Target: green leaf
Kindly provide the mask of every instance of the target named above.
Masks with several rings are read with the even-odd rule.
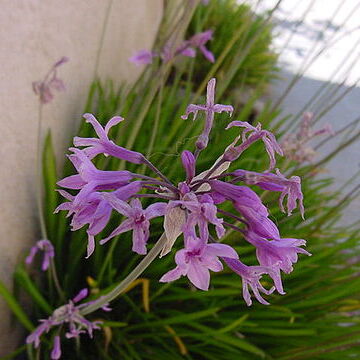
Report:
[[[0,282],[0,293],[3,298],[6,302],[9,307],[19,321],[27,330],[31,331],[35,328],[34,327],[32,323],[27,316],[20,305],[15,298],[1,281]]]
[[[41,293],[41,291],[35,284],[31,279],[26,271],[22,265],[18,265],[16,269],[14,275],[16,280],[21,286],[31,297],[38,306],[49,315],[52,313],[53,309],[45,299]]]
[[[52,138],[50,130],[49,130],[45,139],[43,153],[43,174],[45,194],[45,217],[48,231],[48,235],[51,241],[57,238],[57,234],[60,229],[56,226],[57,221],[57,217],[53,213],[58,204],[58,193],[55,191],[56,187],[57,178],[56,167],[56,162],[55,155],[53,147]]]

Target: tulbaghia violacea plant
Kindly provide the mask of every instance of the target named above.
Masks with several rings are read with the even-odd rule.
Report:
[[[184,180],[177,184],[172,183],[163,173],[142,154],[119,146],[108,138],[109,129],[124,119],[114,116],[103,128],[91,113],[83,115],[97,133],[97,138],[75,138],[69,158],[78,172],[58,182],[59,186],[71,191],[58,190],[67,200],[55,211],[66,210],[72,218],[71,226],[74,231],[88,224],[88,258],[95,250],[95,236],[105,229],[113,211],[122,215],[126,218],[104,238],[99,240],[101,245],[108,243],[116,236],[128,231],[132,232],[132,251],[145,256],[132,272],[108,294],[81,308],[79,314],[84,316],[100,308],[114,299],[128,287],[158,255],[162,257],[172,252],[172,248],[176,243],[175,265],[158,280],[162,282],[171,282],[185,275],[196,288],[207,291],[210,285],[210,272],[220,272],[225,265],[241,277],[243,286],[243,297],[247,305],[252,305],[250,290],[260,303],[268,304],[261,294],[268,295],[275,291],[284,294],[280,271],[290,273],[300,254],[311,255],[301,247],[306,243],[304,239],[282,238],[276,225],[269,217],[268,210],[259,197],[248,185],[254,185],[266,190],[280,193],[280,209],[289,215],[298,205],[303,216],[303,198],[299,177],[293,176],[288,179],[277,170],[273,173],[276,164],[275,153],[282,155],[282,150],[272,133],[261,128],[260,124],[253,126],[246,122],[233,121],[227,127],[243,127],[242,136],[238,136],[224,151],[211,168],[201,172],[197,167],[197,161],[202,152],[211,144],[211,131],[216,113],[227,112],[231,117],[233,110],[232,106],[215,103],[215,79],[210,79],[207,88],[206,103],[202,105],[189,104],[183,119],[193,113],[195,119],[199,112],[205,112],[205,126],[196,141],[194,151],[184,150],[180,157],[185,174]],[[270,161],[269,169],[261,173],[238,169],[229,169],[246,150],[259,139],[263,142]],[[154,178],[126,170],[116,171],[105,171],[96,168],[91,159],[102,154],[114,157],[135,164],[144,164],[153,172]],[[236,231],[245,241],[254,246],[259,264],[254,266],[244,264],[231,246],[222,243],[227,228]],[[156,217],[163,217],[164,233],[148,253],[147,249],[151,231],[151,220]],[[267,290],[261,282],[261,278],[265,275],[272,279],[275,285]],[[140,201],[145,198],[155,200],[146,209]],[[233,212],[225,211],[222,206],[230,202]],[[287,196],[287,210],[283,205]],[[40,337],[33,335],[34,340]]]

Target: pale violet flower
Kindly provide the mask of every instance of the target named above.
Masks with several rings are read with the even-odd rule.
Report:
[[[225,262],[229,267],[232,270],[242,278],[243,297],[247,305],[250,306],[252,305],[251,294],[250,296],[249,288],[251,289],[255,297],[260,303],[266,305],[270,304],[261,296],[260,292],[264,293],[265,295],[269,295],[273,293],[276,288],[280,294],[284,294],[280,275],[277,274],[271,267],[259,266],[247,266],[240,261],[240,260],[228,258],[223,258]],[[260,281],[260,280],[263,275],[269,275],[274,281],[275,286],[272,287],[268,290],[264,288]]]
[[[120,200],[115,196],[111,194],[104,194],[103,196],[116,211],[127,217],[108,237],[100,241],[100,244],[103,244],[119,234],[132,230],[133,232],[133,245],[132,250],[139,254],[147,254],[146,245],[149,235],[150,220],[155,217],[162,216],[164,215],[167,204],[164,202],[154,203],[144,210],[139,199],[133,199],[129,204],[124,201]]]
[[[60,331],[65,329],[65,338],[78,338],[83,333],[87,333],[92,339],[94,330],[100,329],[101,321],[90,321],[80,314],[80,310],[90,304],[92,302],[86,302],[78,305],[76,304],[88,296],[88,289],[82,289],[69,303],[57,308],[48,319],[40,320],[41,324],[26,338],[26,344],[33,344],[36,349],[40,344],[40,338],[44,333],[48,333],[53,327],[60,327]],[[60,336],[56,335],[54,338],[54,342],[53,349],[51,353],[51,360],[58,360],[61,356]],[[110,310],[106,305],[103,310],[108,311]]]
[[[279,169],[276,169],[276,174],[270,173],[260,173],[243,170],[237,170],[231,173],[249,185],[254,184],[265,190],[281,192],[279,199],[279,205],[282,212],[285,212],[283,203],[286,196],[287,198],[287,212],[289,216],[291,215],[293,210],[297,207],[297,201],[301,215],[304,219],[304,214],[303,195],[301,189],[301,179],[297,176],[292,176],[288,179],[282,174]]]
[[[177,252],[175,256],[176,268],[163,275],[159,282],[168,282],[176,280],[182,276],[187,276],[188,278],[194,286],[202,290],[208,290],[210,281],[210,274],[209,270],[216,272],[220,271],[224,268],[218,257],[225,257],[234,259],[238,259],[238,256],[234,249],[228,245],[215,243],[208,244],[201,239],[197,238],[192,235],[187,235],[185,241],[185,248]]]
[[[269,241],[259,236],[253,232],[249,231],[246,235],[246,239],[253,245],[256,247],[256,253],[258,260],[261,265],[279,269],[286,273],[290,273],[294,270],[292,264],[297,262],[299,253],[311,256],[311,254],[300,246],[306,246],[306,241],[302,239],[285,238]]]
[[[237,159],[244,151],[256,141],[260,139],[264,142],[265,148],[268,155],[270,159],[269,171],[274,169],[276,162],[275,157],[275,153],[276,153],[282,156],[283,152],[274,135],[270,132],[262,129],[260,123],[255,127],[246,122],[240,121],[233,121],[225,128],[228,129],[234,126],[241,127],[245,129],[242,134],[242,144],[230,148],[224,155],[224,159],[229,161],[233,161]],[[249,134],[248,137],[245,135]]]

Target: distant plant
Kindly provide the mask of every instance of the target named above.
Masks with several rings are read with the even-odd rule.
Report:
[[[211,72],[211,76],[216,76],[219,81],[225,80],[229,89],[249,87],[256,88],[261,84],[264,89],[275,75],[274,69],[277,61],[277,55],[271,47],[273,26],[271,22],[265,22],[264,17],[258,15],[254,13],[249,5],[233,0],[220,0],[211,2],[207,6],[198,6],[192,21],[187,31],[188,34],[206,29],[212,29],[214,38],[217,39],[223,39],[223,41],[213,41],[209,47],[218,61],[214,68],[210,64],[197,62],[194,67],[194,80],[200,83]]]

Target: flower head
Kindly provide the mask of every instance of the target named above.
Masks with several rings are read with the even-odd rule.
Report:
[[[293,210],[297,207],[297,201],[302,217],[304,217],[303,195],[301,189],[301,179],[297,176],[292,176],[288,179],[282,174],[279,169],[276,169],[276,174],[270,173],[259,173],[240,169],[233,172],[234,175],[249,185],[254,184],[265,190],[281,192],[279,200],[279,205],[282,212],[285,212],[283,203],[286,196],[287,196],[287,212],[289,216],[291,215]]]
[[[279,229],[269,216],[269,211],[259,196],[247,185],[256,185],[263,189],[280,192],[279,205],[284,212],[284,200],[287,196],[287,211],[289,216],[297,205],[303,215],[303,199],[299,177],[293,176],[288,179],[278,170],[270,172],[275,166],[275,153],[282,155],[282,150],[271,132],[262,129],[260,123],[255,127],[246,122],[234,121],[228,127],[237,126],[245,129],[230,144],[210,168],[197,174],[199,154],[208,146],[215,113],[227,112],[231,114],[233,110],[231,105],[215,104],[215,78],[208,82],[206,105],[189,105],[183,118],[187,118],[192,113],[196,116],[198,111],[204,111],[206,116],[204,129],[196,141],[196,151],[184,150],[180,156],[186,175],[185,179],[174,184],[148,159],[140,153],[122,148],[108,138],[109,129],[124,119],[114,116],[103,128],[91,113],[83,115],[96,131],[97,138],[75,138],[70,159],[78,173],[60,181],[59,185],[77,193],[60,192],[68,201],[60,205],[57,210],[67,210],[72,219],[71,224],[73,231],[88,224],[88,257],[95,249],[95,238],[108,224],[113,210],[126,217],[109,235],[100,241],[101,245],[116,236],[132,230],[132,250],[139,254],[146,254],[150,233],[150,221],[156,217],[164,217],[164,234],[161,238],[160,246],[153,247],[162,257],[169,253],[183,234],[184,248],[175,253],[176,267],[165,274],[159,281],[166,282],[185,276],[199,289],[208,290],[210,280],[210,271],[222,271],[221,257],[243,280],[243,295],[247,305],[251,304],[250,289],[261,303],[267,303],[259,293],[270,294],[274,289],[266,290],[259,281],[265,273],[271,277],[278,292],[282,295],[281,271],[290,273],[299,253],[310,255],[303,247],[306,240],[281,238]],[[260,173],[241,169],[226,172],[236,159],[257,140],[262,140],[270,160],[270,170]],[[234,249],[227,245],[215,243],[214,231],[219,239],[224,237],[226,227],[236,231],[256,248],[259,266],[247,266],[240,262]],[[111,156],[137,164],[144,164],[153,172],[152,176],[124,171],[107,171],[96,168],[92,160],[99,154]],[[211,34],[207,33],[191,39],[193,46],[200,48]],[[142,198],[155,199],[149,206],[143,207]],[[222,208],[222,203],[228,203],[232,210],[228,211]],[[236,182],[244,182],[240,187]],[[191,52],[192,46],[186,49]],[[153,257],[155,252],[150,252]]]
[[[25,260],[26,264],[31,264],[34,258],[38,251],[42,251],[43,253],[43,260],[42,265],[41,267],[42,271],[46,271],[49,268],[51,259],[55,256],[55,253],[54,248],[52,244],[49,240],[45,239],[41,240],[39,240],[31,249],[29,254]]]
[[[182,200],[174,201],[170,202],[168,209],[172,208],[179,205],[188,210],[187,220],[185,224],[186,228],[193,229],[197,225],[199,229],[200,237],[206,241],[208,240],[209,234],[208,225],[211,224],[215,225],[216,232],[218,237],[220,238],[225,234],[225,229],[222,224],[223,220],[216,217],[217,212],[217,208],[214,204],[212,197],[208,195],[203,195],[198,197],[193,193],[189,193],[184,196]]]
[[[105,227],[110,219],[111,213],[113,208],[106,198],[104,198],[102,193],[98,191],[94,191],[90,193],[80,201],[75,202],[76,197],[62,190],[59,190],[60,194],[69,201],[59,205],[55,211],[65,210],[69,211],[68,216],[73,215],[71,223],[72,230],[74,231],[79,229],[85,225],[89,225],[87,232],[88,238],[87,257],[89,257],[93,252],[95,248],[95,241],[94,236],[101,232]],[[120,187],[110,194],[120,200],[126,200],[138,192],[141,188],[141,182],[135,181]]]
[[[300,247],[306,245],[306,241],[302,239],[285,238],[269,241],[259,236],[253,232],[249,231],[246,235],[246,239],[256,247],[256,252],[258,260],[261,265],[279,269],[286,273],[292,272],[293,268],[292,264],[297,262],[299,253],[311,256],[311,253]]]
[[[208,30],[194,35],[188,40],[183,43],[174,53],[179,53],[184,56],[195,57],[196,53],[195,49],[199,49],[204,56],[207,60],[213,63],[215,62],[215,58],[212,52],[207,49],[205,45],[208,41],[212,39],[213,35],[213,30]]]

